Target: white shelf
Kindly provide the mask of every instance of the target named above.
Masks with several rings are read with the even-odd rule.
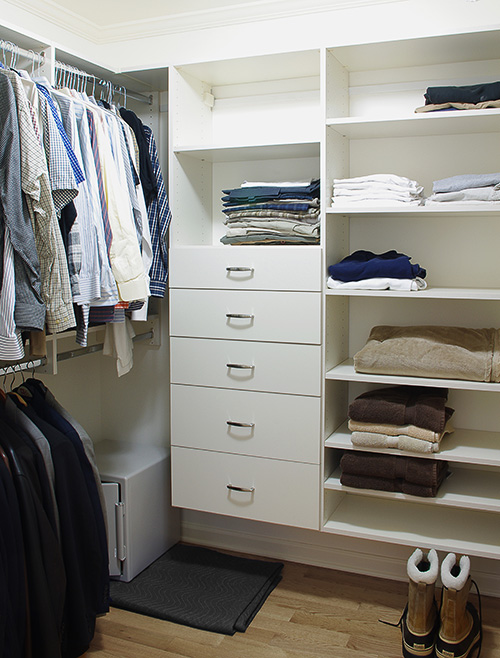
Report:
[[[439,488],[435,497],[422,497],[396,492],[381,491],[373,489],[356,488],[342,485],[340,480],[341,470],[339,466],[331,476],[326,479],[324,485],[326,490],[339,491],[355,495],[368,495],[372,497],[423,504],[429,504],[438,506],[470,509],[494,512],[500,512],[500,491],[499,484],[500,474],[489,471],[476,471],[461,469],[450,469],[450,474]]]
[[[416,291],[370,290],[359,290],[331,289],[327,288],[325,294],[328,296],[348,296],[401,298],[416,299],[435,299],[458,300],[481,300],[496,301],[500,300],[500,289],[447,288],[441,288],[437,287]]]
[[[480,430],[455,429],[455,431],[445,435],[440,444],[440,449],[438,453],[424,453],[406,452],[395,449],[384,449],[383,454],[389,454],[411,456],[428,459],[445,460],[452,462],[491,467],[500,467],[500,432],[496,432]],[[326,448],[372,452],[378,450],[374,448],[354,446],[351,441],[351,434],[346,422],[342,425],[326,439],[325,444]]]
[[[496,513],[466,509],[448,508],[444,511],[443,506],[393,500],[371,496],[349,495],[343,496],[342,500],[323,527],[323,531],[360,538],[413,546],[429,546],[438,550],[458,552],[472,556],[476,555],[498,560],[500,540],[500,527]]]
[[[419,219],[424,218],[434,218],[440,216],[447,216],[460,215],[478,217],[487,217],[496,214],[500,212],[500,202],[492,202],[461,204],[459,202],[449,203],[441,203],[441,207],[437,207],[437,203],[431,206],[420,205],[420,206],[409,205],[406,207],[390,205],[386,206],[358,206],[338,203],[334,202],[335,203],[326,209],[326,215],[348,215],[360,217],[368,217],[373,218],[374,215],[381,217],[387,216],[404,218],[408,216],[419,215]]]
[[[469,110],[416,113],[411,116],[366,118],[362,117],[332,118],[326,120],[327,126],[342,135],[351,139],[363,139],[397,137],[405,137],[484,133],[497,132],[500,128],[500,109],[492,108],[481,110]]]
[[[347,381],[394,385],[413,385],[456,389],[476,391],[483,391],[500,392],[500,383],[490,382],[480,382],[463,380],[405,376],[361,373],[355,371],[352,359],[348,359],[326,372],[326,380]]]
[[[232,162],[258,160],[317,157],[319,157],[320,149],[319,141],[308,141],[306,142],[263,144],[219,145],[195,145],[174,147],[174,153],[178,155],[187,155],[196,159],[215,163],[222,162]]]

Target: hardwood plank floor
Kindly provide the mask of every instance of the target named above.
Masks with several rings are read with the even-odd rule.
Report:
[[[112,608],[108,615],[98,619],[95,638],[85,658],[359,658],[399,658],[401,654],[401,635],[399,629],[380,623],[379,618],[396,623],[406,603],[408,585],[403,583],[292,563],[285,563],[282,580],[269,597],[245,633],[227,636],[200,630]],[[482,596],[484,638],[481,658],[500,658],[500,599]],[[471,595],[471,600],[477,605],[476,597]]]

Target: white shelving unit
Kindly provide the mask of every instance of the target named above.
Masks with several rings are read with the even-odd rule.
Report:
[[[356,374],[352,360],[375,324],[433,324],[478,327],[499,327],[500,273],[500,204],[361,208],[331,203],[333,179],[375,173],[395,173],[418,181],[430,195],[434,180],[462,173],[499,171],[500,110],[417,113],[427,86],[472,84],[500,79],[500,34],[484,32],[359,45],[176,66],[170,72],[170,191],[174,223],[171,235],[172,432],[175,505],[404,545],[426,545],[498,559],[498,485],[500,481],[500,383]],[[342,451],[353,449],[346,423],[348,403],[365,389],[395,384],[448,388],[456,430],[442,440],[440,453],[421,455],[421,459],[448,459],[451,474],[434,499],[341,487],[338,472]],[[238,186],[245,180],[292,180],[316,175],[321,177],[321,243],[318,247],[223,246],[219,239],[225,234],[220,191]],[[333,290],[326,287],[327,268],[359,248],[379,253],[392,249],[405,253],[427,270],[427,289],[416,292]],[[292,303],[306,337],[298,339],[288,330],[294,321],[266,311],[268,326],[231,327],[219,319],[221,303],[231,313],[237,299],[247,315],[258,295],[290,299],[300,291],[319,311],[305,315]],[[293,518],[293,500],[283,505],[271,496],[265,505],[258,494],[259,470],[277,478],[286,477],[286,462],[308,471],[294,476],[301,514]],[[249,499],[234,499],[206,473],[194,487],[195,464],[208,463],[213,474],[237,469]],[[238,347],[249,367],[243,377],[217,369],[221,353]],[[257,349],[287,374],[287,383],[255,377]],[[299,436],[270,413],[271,402],[298,419]],[[226,427],[228,411],[234,403],[239,412],[228,420],[244,421],[244,442]],[[204,405],[211,410],[202,421],[190,421],[186,408]],[[266,417],[266,439],[253,436]],[[320,434],[320,455],[308,450]],[[274,430],[277,439],[272,449],[265,446]],[[266,400],[266,413],[251,406]],[[310,491],[318,492],[318,506],[311,502]],[[293,379],[303,367],[303,384]]]
[[[415,113],[414,109],[424,104],[423,92],[430,86],[474,84],[500,78],[500,50],[497,33],[486,32],[326,50],[325,183],[324,241],[327,267],[360,248],[379,253],[392,249],[405,253],[427,270],[427,289],[415,292],[335,290],[325,287],[325,434],[323,531],[408,545],[428,546],[499,559],[500,534],[498,530],[500,443],[498,405],[499,383],[356,373],[352,357],[365,343],[371,328],[377,324],[412,325],[420,324],[486,327],[499,327],[500,274],[491,247],[500,241],[500,208],[498,204],[478,204],[399,208],[354,208],[331,202],[333,179],[377,173],[394,173],[419,181],[429,197],[434,180],[460,174],[499,171],[500,117],[498,109]],[[404,384],[449,389],[448,405],[454,408],[455,431],[443,438],[439,453],[421,455],[386,449],[385,453],[448,461],[450,474],[433,499],[341,486],[339,464],[344,450],[354,450],[346,421],[348,403],[367,388]]]
[[[225,233],[221,190],[238,187],[245,181],[278,181],[319,177],[322,133],[319,50],[173,67],[170,73],[171,154],[170,163],[170,195],[173,217],[170,248],[171,376],[173,504],[180,507],[318,530],[320,525],[322,378],[322,251],[320,246],[224,245],[219,240]],[[200,410],[200,418],[193,418],[193,409]]]

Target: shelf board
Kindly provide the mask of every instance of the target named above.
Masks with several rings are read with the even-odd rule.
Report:
[[[432,136],[460,134],[483,133],[497,132],[500,127],[500,109],[494,108],[490,108],[482,110],[469,110],[416,113],[410,116],[370,118],[358,117],[334,118],[327,119],[326,125],[343,136],[352,139],[361,139],[399,137]]]
[[[174,153],[178,155],[187,155],[194,158],[211,162],[229,162],[276,159],[319,157],[320,149],[319,141],[308,141],[306,142],[263,144],[217,145],[208,146],[204,145],[196,145],[174,148]]]
[[[500,529],[496,514],[490,512],[449,508],[444,509],[440,506],[359,495],[344,495],[341,501],[323,527],[324,531],[338,534],[411,546],[431,546],[437,550],[450,551],[495,559],[499,559]]]
[[[462,469],[451,470],[450,476],[441,484],[435,497],[420,497],[397,492],[381,491],[373,489],[362,489],[342,485],[340,479],[341,471],[340,467],[325,480],[324,485],[326,490],[340,491],[351,494],[393,500],[448,507],[496,512],[500,512],[500,495],[499,484],[500,474],[492,471],[478,471]]]
[[[471,464],[490,467],[500,467],[500,432],[487,431],[483,430],[455,429],[454,433],[447,433],[441,441],[439,453],[423,453],[407,452],[396,449],[383,449],[383,454],[390,454],[410,456],[429,459],[446,460],[457,463]],[[325,447],[335,449],[371,452],[378,450],[375,448],[354,446],[351,441],[351,433],[346,421],[325,440]]]
[[[480,382],[465,380],[421,377],[364,373],[356,372],[353,363],[353,359],[348,359],[328,371],[325,376],[327,380],[360,382],[393,385],[408,385],[427,386],[465,390],[500,392],[500,383],[492,382]]]
[[[329,289],[328,287],[325,292],[326,296],[348,296],[401,298],[416,299],[436,299],[459,300],[479,300],[496,301],[500,300],[500,289],[451,288],[430,287],[423,290],[413,291],[373,290]]]
[[[440,216],[464,215],[478,217],[488,217],[500,213],[500,202],[469,203],[467,204],[457,202],[451,203],[446,203],[442,202],[440,207],[436,204],[429,206],[422,205],[418,206],[408,204],[408,208],[400,205],[376,206],[369,207],[368,205],[360,206],[344,204],[335,201],[331,206],[326,209],[326,215],[347,215],[359,217],[387,216],[404,218],[410,215],[418,214],[420,219],[425,217],[434,218]]]

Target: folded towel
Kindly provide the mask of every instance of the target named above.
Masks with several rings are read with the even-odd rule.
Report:
[[[440,486],[446,474],[445,472],[440,482],[432,486],[418,485],[403,480],[364,476],[346,473],[342,473],[340,479],[342,486],[349,486],[355,488],[369,489],[403,493],[407,495],[411,495],[423,497],[435,497]]]
[[[390,448],[407,452],[422,453],[431,453],[438,452],[440,444],[436,442],[432,442],[415,438],[405,435],[391,436],[378,433],[362,432],[356,431],[351,434],[352,445],[360,447],[385,449]]]
[[[443,432],[436,432],[410,424],[402,425],[395,425],[384,423],[360,422],[355,420],[349,419],[348,426],[351,432],[358,432],[371,433],[396,437],[403,435],[409,437],[438,444],[442,439],[445,433],[450,433],[454,431],[450,420],[448,420]],[[450,413],[449,418],[454,410],[447,408]]]
[[[357,372],[469,380],[473,381],[500,382],[500,330],[490,328],[476,329],[461,327],[423,326],[397,327],[391,326],[376,326],[371,330],[367,343],[354,357],[354,367]]]
[[[371,477],[378,477],[390,479],[401,479],[411,483],[426,486],[434,486],[441,480],[443,472],[447,471],[448,465],[447,461],[441,460],[425,459],[395,455],[357,451],[345,451],[340,461],[342,473],[347,473]]]
[[[413,425],[439,433],[443,432],[447,421],[451,416],[447,411],[446,403],[449,390],[439,388],[412,386],[395,386],[381,388],[364,392],[352,401],[348,409],[348,417],[352,420],[363,422],[380,423],[403,426],[404,425]]]

